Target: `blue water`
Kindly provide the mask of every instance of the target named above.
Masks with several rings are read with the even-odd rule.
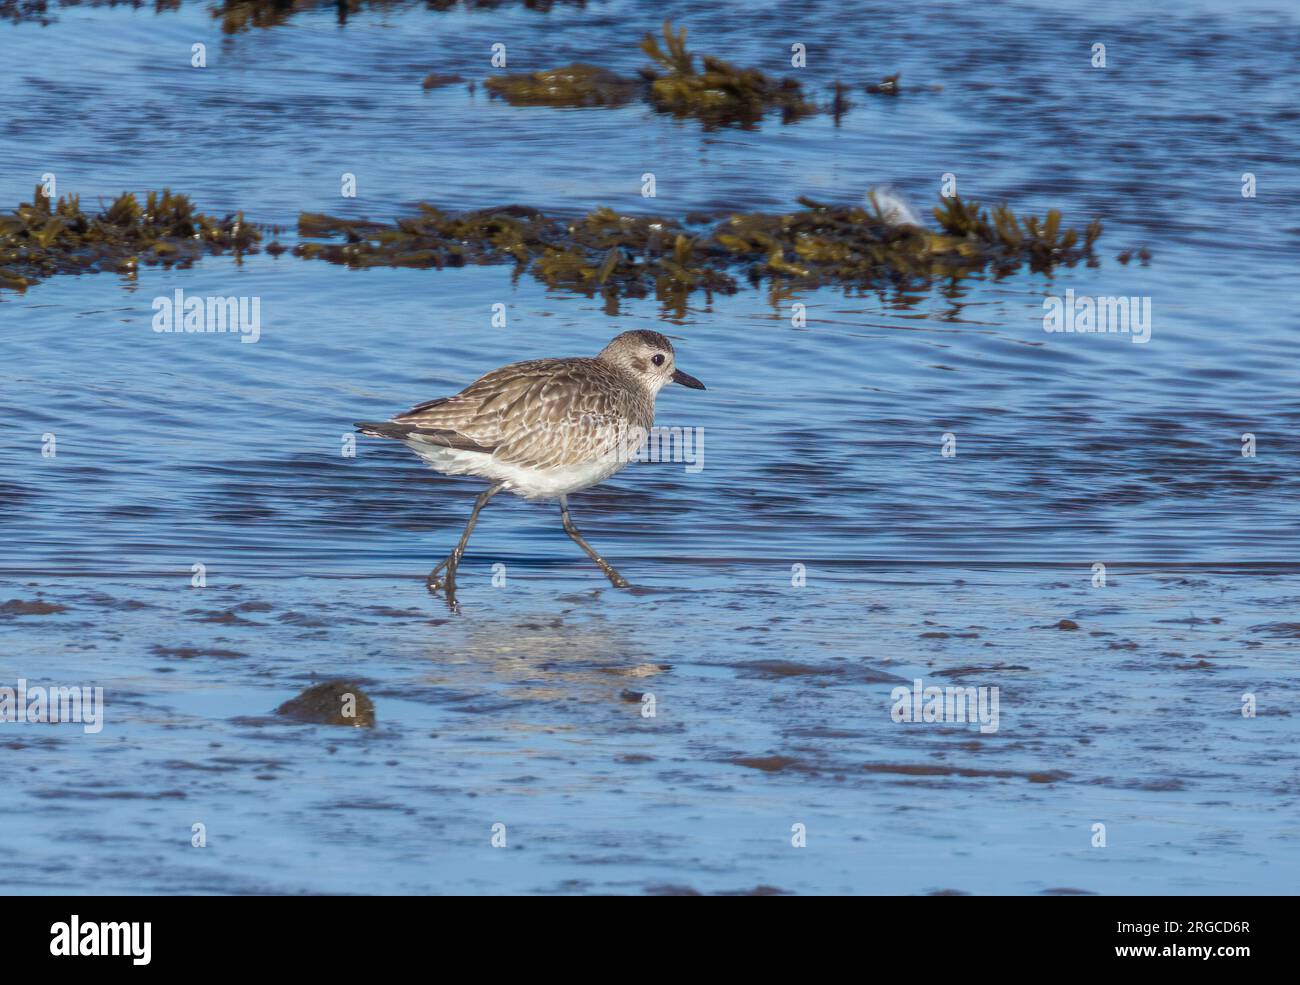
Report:
[[[911,293],[817,290],[776,298],[765,286],[668,312],[652,299],[605,304],[510,275],[508,268],[352,271],[292,257],[204,258],[193,269],[53,278],[0,303],[0,600],[56,601],[64,612],[0,615],[0,678],[105,686],[104,732],[0,723],[0,760],[21,791],[0,805],[0,844],[39,862],[16,892],[649,892],[682,891],[1267,893],[1293,891],[1300,866],[1294,715],[1300,431],[1293,279],[1300,246],[1300,113],[1294,102],[1300,22],[1285,4],[980,4],[638,5],[616,1],[550,9],[364,11],[339,26],[331,7],[228,36],[201,2],[170,11],[91,6],[53,7],[51,24],[0,24],[0,204],[17,205],[47,171],[84,202],[165,186],[191,194],[202,210],[292,228],[301,210],[393,219],[426,200],[453,210],[516,202],[576,215],[597,206],[676,216],[698,209],[793,209],[796,196],[851,203],[886,182],[925,212],[951,172],[962,196],[1104,225],[1097,266],[980,277]],[[658,423],[703,428],[704,468],[640,463],[571,501],[577,523],[640,590],[616,594],[562,533],[555,507],[498,498],[485,511],[461,573],[462,615],[425,593],[422,577],[455,541],[477,486],[432,474],[401,448],[365,440],[342,455],[353,420],[379,419],[519,358],[594,353],[616,332],[648,326],[674,336],[680,365],[710,388],[661,394]],[[856,92],[848,115],[712,131],[646,110],[514,108],[461,86],[422,90],[430,70],[483,80],[498,40],[516,71],[587,60],[631,74],[644,60],[635,43],[666,16],[689,26],[691,48],[801,79],[821,97],[836,78],[859,85],[898,70],[915,89],[893,99]],[[890,689],[915,678],[1001,688],[1000,730],[891,721]],[[261,340],[153,333],[152,299],[173,293],[260,297]],[[1066,293],[1150,297],[1153,337],[1045,334],[1042,300]],[[375,731],[282,725],[268,713],[317,678],[360,680],[378,709]],[[189,67],[193,42],[208,44],[208,69]],[[808,45],[808,68],[788,67],[794,41]],[[495,822],[508,825],[509,851],[490,847]],[[342,172],[357,175],[357,199],[339,197]],[[637,693],[655,693],[658,715],[643,719]],[[208,848],[190,847],[194,822],[208,824]],[[790,847],[793,823],[808,825],[808,848]],[[1242,172],[1256,174],[1257,198],[1242,197]],[[644,172],[656,174],[656,199],[640,197]],[[1089,64],[1095,42],[1107,45],[1107,68]]]

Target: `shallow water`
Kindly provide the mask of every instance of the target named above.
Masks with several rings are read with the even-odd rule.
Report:
[[[47,170],[84,201],[166,185],[192,195],[202,210],[292,227],[299,210],[393,218],[425,199],[456,210],[517,201],[557,212],[791,208],[797,195],[848,203],[886,182],[926,209],[951,171],[963,196],[1104,223],[1099,266],[981,278],[914,294],[814,291],[774,302],[766,287],[705,301],[668,320],[653,300],[604,305],[490,268],[352,271],[286,257],[206,258],[191,269],[58,278],[0,300],[0,598],[62,604],[48,615],[0,609],[0,682],[98,683],[108,695],[104,732],[0,723],[0,761],[22,789],[0,807],[0,844],[35,861],[15,891],[194,892],[1051,892],[1293,892],[1300,869],[1294,717],[1300,428],[1293,285],[1300,231],[1296,15],[1264,5],[908,5],[780,4],[766,18],[701,4],[363,12],[340,27],[331,10],[299,12],[283,25],[225,36],[205,9],[59,8],[52,24],[0,25],[0,130],[0,203],[17,204]],[[710,387],[661,395],[658,423],[703,428],[704,468],[642,463],[572,501],[578,526],[642,591],[616,594],[562,534],[554,507],[495,499],[484,514],[460,578],[465,613],[451,618],[422,580],[458,535],[476,486],[425,471],[405,450],[362,439],[353,459],[340,454],[352,421],[386,416],[516,358],[593,352],[618,330],[658,326],[678,339],[678,363]],[[808,84],[872,81],[901,68],[904,82],[944,87],[885,99],[857,92],[848,115],[709,132],[636,106],[614,110],[516,109],[459,86],[422,91],[428,71],[486,77],[492,42],[506,42],[512,71],[589,60],[628,73],[643,61],[635,40],[667,15],[690,26],[692,48],[786,74],[791,41],[809,45]],[[151,300],[175,291],[261,297],[261,340],[153,333]],[[1152,298],[1152,340],[1044,333],[1042,298],[1065,292]],[[914,680],[1000,687],[1000,728],[892,722],[890,690]],[[357,680],[377,707],[375,730],[286,725],[270,712],[316,679]],[[209,44],[209,69],[188,67],[194,41]],[[359,198],[339,198],[341,172],[357,174]],[[493,823],[507,824],[509,851],[490,847]],[[1257,174],[1258,198],[1241,197],[1242,171]],[[1093,42],[1107,44],[1108,68],[1088,64]],[[208,848],[189,846],[193,823],[208,825]],[[807,824],[808,848],[790,847],[793,823]],[[656,173],[657,198],[640,198],[644,172]],[[794,300],[807,304],[807,327],[791,325]],[[1145,245],[1150,263],[1115,258]]]

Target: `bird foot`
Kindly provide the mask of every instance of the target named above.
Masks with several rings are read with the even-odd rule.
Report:
[[[456,597],[456,591],[454,578],[445,578],[439,577],[439,572],[443,570],[441,566],[430,573],[426,579],[426,589],[433,595],[443,594],[449,610],[455,613],[459,613],[461,608]]]

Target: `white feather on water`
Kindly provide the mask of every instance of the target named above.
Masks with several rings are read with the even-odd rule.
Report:
[[[891,187],[886,185],[874,187],[868,191],[865,197],[868,205],[873,209],[878,218],[892,226],[911,226],[922,227],[923,223],[901,194]]]

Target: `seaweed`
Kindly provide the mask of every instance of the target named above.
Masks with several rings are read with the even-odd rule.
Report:
[[[879,83],[867,85],[865,88],[867,93],[875,94],[892,95],[890,96],[898,95],[900,91],[898,83],[902,72],[884,77]]]
[[[847,87],[841,82],[837,81],[833,87],[833,95],[830,112],[833,117],[835,125],[839,126],[842,118],[854,104],[847,97]]]
[[[943,86],[936,84],[911,84],[905,88],[900,84],[901,72],[881,78],[881,82],[865,85],[866,93],[877,95],[896,96],[905,93],[929,92],[934,93],[943,92]]]
[[[285,24],[296,14],[305,11],[334,9],[339,24],[346,24],[350,17],[372,9],[381,11],[398,10],[421,6],[430,11],[443,12],[459,8],[490,10],[514,4],[543,13],[561,5],[583,7],[587,0],[210,0],[211,17],[222,21],[223,33],[234,34],[253,28],[267,28]],[[0,0],[0,21],[8,20],[17,23],[27,21],[48,25],[57,19],[49,9],[55,5],[49,0]],[[59,0],[58,6],[124,6],[136,9],[150,5],[157,12],[180,9],[183,0]]]
[[[1045,220],[1017,217],[1004,205],[990,211],[977,203],[947,198],[934,211],[941,231],[894,222],[867,206],[832,205],[803,198],[798,212],[691,215],[681,219],[624,215],[603,207],[579,218],[550,217],[535,209],[517,205],[454,214],[425,203],[417,215],[386,223],[313,214],[300,216],[297,256],[356,267],[401,266],[434,268],[489,264],[513,264],[516,276],[526,273],[552,287],[605,297],[607,310],[616,311],[619,299],[652,296],[679,313],[692,293],[733,294],[745,283],[772,282],[774,291],[830,285],[863,289],[891,286],[920,287],[990,269],[999,275],[1026,264],[1038,272],[1093,259],[1093,245],[1102,229],[1096,220],[1081,233],[1062,229],[1060,212],[1050,210]]]
[[[454,74],[430,73],[424,79],[422,85],[423,89],[428,90],[455,84],[460,83],[465,81],[462,76]]]
[[[972,239],[1000,248],[1005,253],[1027,260],[1034,270],[1046,269],[1062,258],[1076,256],[1079,234],[1074,230],[1060,231],[1061,213],[1051,209],[1042,223],[1033,215],[1021,221],[1004,204],[987,213],[976,201],[965,203],[954,197],[934,209],[935,218],[946,231],[967,241]],[[1093,245],[1102,231],[1100,220],[1094,219],[1085,229],[1082,253],[1091,256]]]
[[[737,125],[751,127],[770,111],[779,111],[785,123],[819,112],[819,108],[805,97],[800,83],[793,78],[773,79],[757,69],[739,68],[712,56],[702,57],[702,71],[695,71],[694,57],[686,48],[686,27],[674,33],[671,22],[665,19],[662,30],[663,48],[649,32],[643,38],[640,47],[658,66],[644,69],[642,74],[650,83],[649,98],[657,110],[677,116],[698,118],[707,126]]]
[[[696,70],[695,57],[686,47],[686,27],[674,32],[671,22],[663,22],[663,45],[647,32],[639,47],[655,63],[642,69],[639,79],[625,77],[597,66],[577,63],[546,71],[501,75],[488,78],[485,85],[489,92],[519,106],[589,107],[615,107],[641,98],[660,112],[699,119],[707,128],[735,125],[750,129],[769,112],[779,112],[786,123],[823,111],[806,97],[799,82],[791,78],[773,79],[757,69],[736,67],[720,59],[703,56],[701,70]],[[829,110],[839,118],[849,105],[841,85]]]
[[[212,17],[222,20],[222,32],[233,34],[252,28],[268,28],[286,23],[294,15],[305,10],[335,8],[338,23],[346,24],[350,17],[369,10],[383,11],[404,9],[418,5],[435,12],[447,11],[460,6],[475,9],[492,9],[516,3],[529,9],[545,12],[560,4],[583,6],[586,0],[213,0]]]
[[[416,214],[385,222],[313,213],[300,214],[294,255],[352,267],[439,268],[510,263],[516,277],[525,273],[554,288],[603,297],[612,314],[622,298],[653,297],[680,314],[692,295],[734,294],[742,285],[769,282],[774,298],[794,289],[833,285],[848,289],[917,288],[991,269],[998,276],[1027,264],[1035,272],[1095,259],[1093,249],[1102,227],[1096,219],[1081,232],[1062,228],[1061,213],[1051,209],[1044,219],[1016,216],[1005,204],[991,209],[956,198],[942,199],[934,211],[938,231],[873,205],[834,205],[801,197],[799,210],[786,213],[690,214],[681,219],[621,214],[604,206],[578,218],[556,217],[520,204],[456,213],[422,202]],[[65,196],[53,205],[38,190],[33,201],[0,218],[0,287],[20,290],[52,274],[115,270],[133,277],[141,263],[185,267],[207,253],[256,253],[263,234],[238,214],[219,220],[196,212],[188,197],[167,191],[149,193],[143,206],[133,193],[124,194],[92,216],[83,212],[78,196]],[[265,248],[276,257],[287,251],[277,240]]]
[[[0,21],[10,21],[14,23],[33,22],[45,27],[58,21],[51,8],[57,5],[53,0],[0,0]],[[129,7],[135,10],[151,6],[155,13],[179,9],[181,0],[57,0],[58,8],[84,5],[94,7]]]
[[[33,22],[43,25],[51,24],[53,19],[49,16],[47,0],[0,0],[0,21],[9,21],[14,23]]]
[[[276,710],[276,714],[304,723],[358,727],[373,727],[375,723],[375,711],[373,701],[356,682],[344,681],[327,681],[309,687],[294,697],[281,704]]]
[[[38,184],[32,203],[24,203],[8,215],[0,215],[0,289],[24,290],[28,286],[56,273],[83,273],[114,270],[133,277],[140,264],[186,267],[202,254],[232,251],[238,256],[255,252],[262,233],[244,221],[242,213],[219,220],[195,211],[189,197],[166,190],[148,193],[143,206],[133,193],[125,193],[92,216],[82,211],[79,195],[64,196],[51,206]]]
[[[638,97],[643,86],[638,80],[620,76],[606,69],[584,63],[575,63],[552,70],[489,77],[483,84],[490,94],[503,98],[512,105],[525,106],[587,107],[624,105]]]

